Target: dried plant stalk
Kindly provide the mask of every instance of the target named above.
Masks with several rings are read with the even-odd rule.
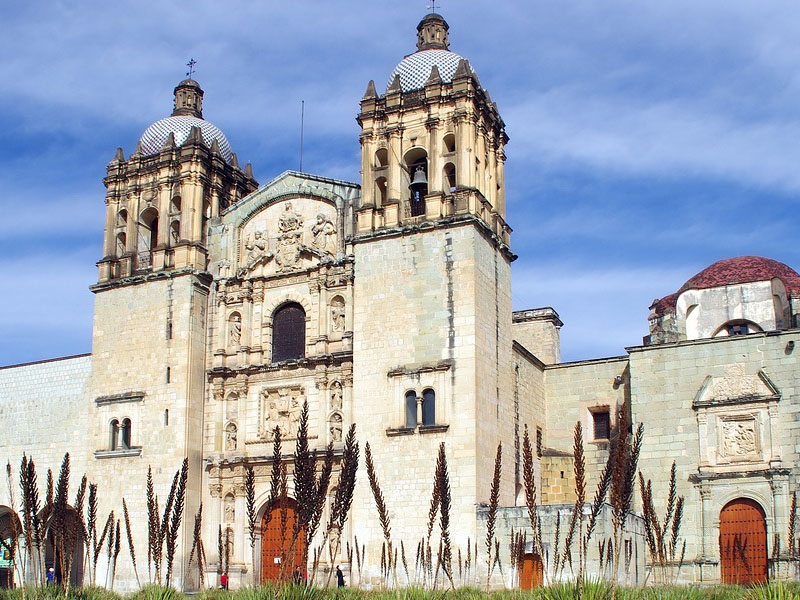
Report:
[[[139,579],[136,561],[135,549],[131,529],[128,509],[124,496],[122,500],[123,508],[123,512],[126,534],[129,551],[138,587],[141,588],[141,583]]]
[[[188,479],[188,458],[184,458],[181,470],[175,474],[178,479],[177,487],[175,491],[172,512],[169,519],[169,526],[166,532],[166,556],[167,560],[166,581],[167,586],[171,585],[173,565],[177,543],[177,539],[183,517],[187,479]]]
[[[790,507],[788,527],[788,533],[787,546],[789,549],[789,555],[790,559],[795,559],[797,554],[795,543],[797,508],[797,493],[796,491],[792,493],[792,498]]]
[[[493,476],[491,484],[488,515],[487,516],[487,537],[486,541],[487,553],[487,569],[486,590],[488,595],[491,576],[494,565],[492,558],[493,543],[494,539],[496,518],[499,501],[499,493],[502,469],[502,443],[499,443],[497,448]]]
[[[367,442],[365,448],[365,458],[369,482],[375,503],[385,542],[388,551],[391,556],[392,552],[391,531],[391,523],[388,509],[385,502],[375,469],[369,443]]]

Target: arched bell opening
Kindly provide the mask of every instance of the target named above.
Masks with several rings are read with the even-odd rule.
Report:
[[[379,177],[375,180],[375,184],[374,197],[376,202],[379,206],[383,206],[386,202],[387,196],[387,179],[384,177]]]
[[[446,190],[452,193],[456,190],[456,169],[454,163],[447,163],[443,169],[443,179],[445,186]]]
[[[425,204],[424,199],[428,192],[428,161],[426,149],[421,148],[413,148],[406,153],[404,159],[404,178],[409,194],[410,208],[411,216],[419,216],[425,214]]]
[[[138,230],[138,242],[137,247],[139,263],[139,268],[149,268],[152,264],[152,252],[156,247],[158,243],[158,211],[151,207],[142,212],[139,219]]]

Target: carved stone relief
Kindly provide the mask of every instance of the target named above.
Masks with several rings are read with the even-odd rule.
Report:
[[[332,413],[330,420],[330,441],[335,442],[342,442],[342,418],[341,414],[337,413]]]
[[[261,391],[259,406],[259,425],[258,436],[259,440],[268,441],[273,439],[273,432],[276,425],[280,428],[283,440],[296,437],[300,416],[305,398],[305,389],[301,387],[288,387],[282,388],[265,390]]]
[[[323,252],[330,254],[336,253],[336,233],[334,224],[331,221],[324,213],[319,213],[314,224],[311,229],[312,237],[312,243],[314,247]]]
[[[736,459],[749,459],[758,458],[760,448],[758,439],[757,422],[751,415],[745,417],[727,418],[721,418],[719,452],[721,458]]]
[[[345,302],[341,296],[336,296],[331,302],[331,331],[335,333],[340,333],[344,331],[345,327]]]
[[[225,496],[224,503],[224,516],[225,522],[231,523],[235,521],[235,500],[233,495],[229,494]]]
[[[237,348],[240,346],[242,325],[240,315],[237,313],[233,313],[229,319],[228,332],[228,348]]]
[[[238,435],[237,426],[235,423],[230,423],[226,426],[225,435],[225,451],[233,451],[237,449],[237,439]]]
[[[340,382],[334,381],[331,386],[330,407],[333,410],[342,410],[342,386]]]
[[[747,375],[744,364],[733,364],[726,368],[724,376],[714,378],[711,397],[715,399],[729,399],[750,397],[754,397],[760,395],[769,395],[769,392],[761,381],[754,375]]]

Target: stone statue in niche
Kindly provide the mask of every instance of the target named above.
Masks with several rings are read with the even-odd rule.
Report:
[[[237,427],[235,423],[231,423],[227,425],[225,435],[225,451],[231,451],[236,450],[237,446]]]
[[[324,252],[334,254],[336,249],[335,227],[329,218],[323,213],[319,213],[316,218],[316,222],[311,229],[313,237],[312,243],[314,247]]]
[[[235,313],[230,319],[229,324],[229,347],[239,347],[241,340],[241,319],[239,315]]]
[[[331,385],[331,391],[330,408],[333,410],[342,410],[342,386],[340,382],[336,381]]]
[[[331,328],[333,332],[343,332],[345,328],[345,305],[344,300],[338,296],[331,301]]]
[[[225,522],[234,522],[235,518],[235,501],[232,495],[228,494],[225,498],[224,503],[224,514]]]
[[[756,431],[756,424],[754,419],[743,419],[741,420],[727,420],[722,422],[722,455],[726,457],[740,457],[757,454],[758,450]]]
[[[279,388],[281,389],[265,390],[261,392],[259,439],[271,440],[273,437],[274,427],[279,426],[283,439],[295,437],[305,399],[305,388]]]
[[[335,413],[331,416],[330,425],[330,429],[331,441],[336,442],[342,442],[342,417],[339,413]]]

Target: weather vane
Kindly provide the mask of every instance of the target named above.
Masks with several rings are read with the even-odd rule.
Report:
[[[191,78],[194,72],[194,66],[196,65],[196,61],[192,58],[190,58],[189,62],[185,65],[189,67],[189,71],[186,74],[187,77]]]
[[[431,4],[426,7],[433,13],[437,12],[436,11],[436,1],[438,0],[431,0]]]

